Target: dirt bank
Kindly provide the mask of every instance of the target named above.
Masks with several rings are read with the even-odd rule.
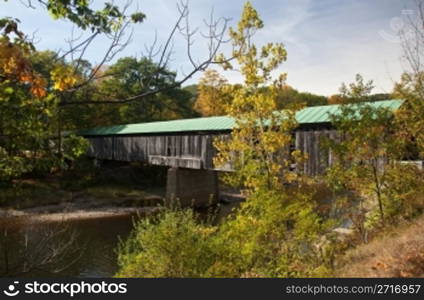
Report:
[[[12,219],[24,219],[36,222],[56,222],[89,219],[96,219],[114,217],[132,215],[148,215],[161,209],[158,207],[104,207],[102,208],[84,210],[73,210],[57,212],[47,213],[40,211],[40,212],[16,210],[0,210],[0,218],[4,221]]]
[[[43,222],[45,221],[50,222],[65,221],[74,220],[87,219],[96,218],[94,219],[113,217],[117,216],[136,215],[146,215],[158,210],[158,208],[150,207],[137,208],[133,207],[123,208],[116,208],[113,207],[109,208],[98,209],[85,211],[77,211],[60,213],[44,214],[32,215],[31,218],[37,221]]]
[[[335,276],[338,277],[424,277],[424,216],[413,221],[407,222],[400,226],[388,229],[379,237],[367,244],[361,245],[356,248],[350,250],[342,256],[339,262],[340,265],[336,271]]]

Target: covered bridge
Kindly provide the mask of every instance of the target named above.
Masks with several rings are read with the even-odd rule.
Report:
[[[177,191],[182,186],[190,185],[190,178],[196,177],[197,186],[202,181],[208,190],[217,186],[216,171],[231,171],[229,166],[220,169],[214,168],[213,159],[215,152],[213,145],[213,139],[218,136],[229,136],[235,124],[232,118],[225,116],[211,117],[132,124],[103,127],[80,131],[79,135],[86,137],[90,143],[88,156],[101,160],[132,161],[139,161],[155,165],[169,166],[171,168],[168,174],[168,190],[173,191],[175,196],[184,194]],[[308,160],[296,169],[308,175],[315,175],[323,172],[332,162],[331,152],[324,151],[320,145],[320,141],[323,136],[334,138],[337,134],[331,123],[331,115],[337,113],[340,107],[339,105],[307,107],[297,112],[296,116],[299,126],[294,133],[295,137],[293,147],[308,154]],[[369,103],[371,105],[396,110],[402,104],[402,100],[387,100]]]

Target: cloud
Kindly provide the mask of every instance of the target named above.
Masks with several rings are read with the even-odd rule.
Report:
[[[402,71],[399,61],[400,53],[400,45],[386,38],[380,33],[394,34],[391,26],[393,18],[400,16],[403,9],[409,5],[412,0],[402,2],[395,0],[376,1],[358,0],[269,0],[265,1],[253,0],[253,4],[264,21],[265,27],[258,34],[255,40],[260,44],[267,42],[283,42],[288,52],[288,61],[281,66],[280,71],[288,73],[288,83],[297,89],[327,95],[336,93],[341,82],[351,82],[356,73],[361,73],[366,78],[375,80],[376,88],[375,92],[388,92]],[[164,43],[178,16],[176,2],[167,0],[143,0],[138,2],[134,1],[133,8],[137,7],[147,15],[145,22],[134,27],[132,44],[120,56],[136,55],[140,56],[145,46],[152,43],[157,32],[158,43]],[[66,47],[65,37],[69,37],[73,26],[63,21],[53,21],[43,9],[26,9],[18,0],[1,3],[1,14],[18,17],[22,22],[24,32],[31,33],[37,29],[41,40],[36,46],[41,49],[57,49]],[[204,28],[203,20],[208,18],[213,7],[215,15],[232,18],[231,25],[235,25],[242,11],[244,0],[203,0],[190,2],[190,8],[192,27]],[[180,37],[173,40],[174,57],[170,67],[181,75],[182,71],[188,72],[191,68],[187,60],[185,41]],[[89,60],[96,63],[107,46],[107,41],[101,38],[87,54]],[[207,55],[207,45],[201,37],[197,36],[192,54],[200,60]],[[242,80],[239,74],[227,71],[225,75],[234,83]],[[201,74],[197,74],[189,83],[195,83]],[[223,50],[229,52],[229,47],[224,45]]]

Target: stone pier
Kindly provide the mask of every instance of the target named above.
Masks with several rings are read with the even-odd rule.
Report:
[[[217,171],[180,168],[169,168],[167,175],[166,200],[168,205],[179,203],[183,207],[191,206],[200,207],[205,207],[217,203],[219,198],[218,176]]]

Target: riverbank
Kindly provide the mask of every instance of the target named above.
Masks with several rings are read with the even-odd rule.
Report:
[[[89,161],[86,166],[41,177],[33,176],[15,180],[0,187],[0,218],[29,218],[41,221],[54,221],[102,218],[118,216],[150,214],[164,204],[165,188],[165,178],[157,178],[157,171],[146,169],[131,165],[112,164],[102,169],[94,169]]]
[[[54,221],[92,219],[136,215],[143,216],[154,212],[164,205],[166,179],[164,170],[152,170],[126,164],[110,164],[101,169],[93,169],[89,163],[85,168],[80,168],[60,173],[52,174],[39,178],[32,177],[16,180],[0,188],[0,219],[9,218],[30,218],[35,221]],[[219,210],[219,215],[227,216],[234,207],[245,198],[237,191],[223,188],[220,197],[222,205]]]
[[[51,213],[42,212],[42,207],[39,212],[32,211],[8,209],[10,210],[0,209],[0,217],[3,221],[10,222],[11,219],[22,219],[29,220],[33,222],[59,222],[80,220],[95,219],[136,215],[141,216],[149,215],[158,211],[162,208],[159,207],[105,207],[101,208],[84,210],[73,210],[59,211]]]
[[[98,186],[81,190],[77,192],[70,192],[59,189],[49,189],[49,194],[41,201],[37,201],[42,194],[35,192],[33,199],[28,200],[22,197],[18,197],[0,207],[0,219],[20,218],[31,219],[32,221],[47,222],[54,222],[84,219],[93,219],[132,215],[143,215],[150,214],[158,210],[163,203],[163,197],[160,195],[150,194],[140,190],[130,190],[126,187],[116,187]]]
[[[32,190],[34,197],[30,200],[31,194],[24,193],[26,197],[16,197],[13,201],[3,202],[0,208],[0,221],[10,221],[10,219],[24,219],[36,222],[55,222],[105,218],[135,215],[146,216],[159,210],[163,203],[163,195],[152,194],[139,190],[130,190],[126,187],[116,187],[98,186],[74,192],[49,188],[46,197],[42,197],[44,193],[39,193],[39,190]]]

